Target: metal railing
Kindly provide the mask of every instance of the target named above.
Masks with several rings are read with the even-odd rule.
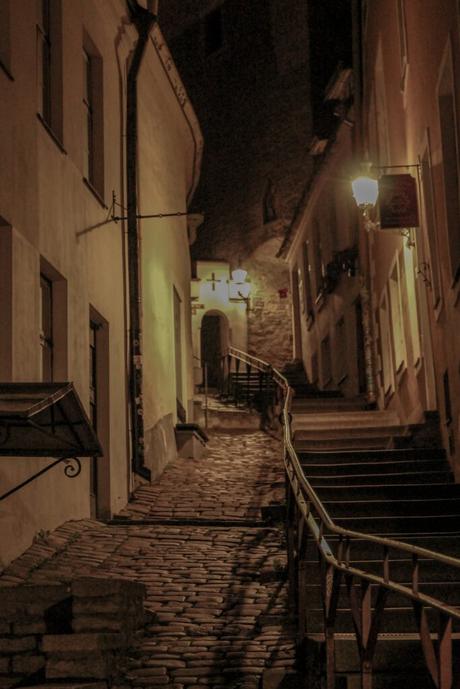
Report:
[[[261,415],[263,424],[269,420],[270,412],[276,404],[279,391],[278,386],[274,385],[273,370],[271,365],[236,348],[230,347],[227,353],[221,358],[221,396],[232,402],[237,406],[244,405],[257,410]]]
[[[422,592],[419,587],[424,583],[422,575],[422,560],[427,559],[455,570],[460,581],[460,560],[431,550],[388,538],[343,528],[335,524],[305,475],[292,442],[291,415],[290,411],[293,391],[285,377],[267,363],[238,351],[237,356],[248,364],[270,373],[278,391],[273,401],[278,404],[280,422],[283,427],[284,457],[287,480],[287,527],[288,575],[291,600],[297,611],[300,636],[305,638],[307,612],[305,598],[307,576],[305,556],[309,537],[313,538],[318,554],[320,585],[324,615],[323,638],[326,655],[326,689],[335,689],[335,625],[341,584],[345,583],[361,667],[362,689],[371,689],[373,662],[388,595],[391,591],[410,602],[427,669],[437,689],[452,689],[454,680],[453,657],[453,621],[460,621],[460,609]],[[353,549],[357,542],[369,544],[373,551],[372,561],[380,563],[381,573],[377,574],[353,565]],[[402,583],[391,577],[392,555],[397,553],[411,561],[410,585]],[[438,626],[435,632],[430,631],[429,610],[438,612]],[[377,588],[375,600],[371,600],[372,588]]]

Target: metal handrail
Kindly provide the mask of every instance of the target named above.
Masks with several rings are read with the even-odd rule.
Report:
[[[362,689],[372,689],[372,663],[388,592],[392,591],[411,601],[414,609],[420,641],[428,670],[437,689],[451,689],[453,680],[452,651],[452,619],[460,620],[460,608],[449,605],[438,598],[420,592],[421,579],[418,566],[420,558],[426,558],[456,569],[460,572],[460,559],[393,539],[344,528],[336,525],[304,474],[298,456],[292,443],[291,414],[290,409],[293,393],[288,381],[279,371],[263,361],[243,352],[238,351],[233,354],[247,363],[269,372],[283,394],[282,409],[279,418],[283,426],[284,454],[285,469],[296,507],[301,516],[299,524],[306,524],[316,543],[324,569],[323,595],[324,599],[324,638],[326,649],[326,667],[327,689],[335,688],[334,627],[341,577],[345,576],[361,663]],[[382,548],[381,562],[384,573],[380,576],[351,565],[351,544],[355,538]],[[397,551],[412,556],[411,585],[399,583],[390,576],[390,551]],[[425,611],[425,607],[437,610],[439,615],[438,652],[434,648]],[[288,501],[288,566],[296,559],[293,527],[289,524],[290,505]],[[325,531],[339,537],[337,556],[333,553],[325,535]],[[356,596],[352,599],[351,587],[354,577],[361,583],[361,603],[357,602]],[[373,618],[371,614],[371,600],[369,592],[371,583],[378,589]],[[291,586],[295,588],[296,581],[300,582],[301,573],[300,569],[293,572],[291,566],[289,578]],[[300,615],[305,614],[305,610],[299,609]]]
[[[391,579],[388,565],[390,550],[409,554],[415,564],[421,558],[426,558],[460,570],[460,559],[393,539],[352,530],[336,525],[304,474],[292,441],[291,421],[292,417],[290,410],[293,395],[293,391],[284,375],[268,364],[245,353],[238,352],[238,357],[249,363],[263,365],[265,370],[271,370],[273,379],[280,388],[283,394],[282,410],[280,414],[285,450],[284,460],[286,471],[298,509],[313,536],[324,561],[337,572],[376,585],[383,590],[395,592],[419,605],[436,609],[442,615],[452,619],[460,620],[460,608],[453,607],[434,597],[425,594],[419,591],[420,580],[419,573],[413,577],[410,587]],[[380,557],[384,571],[382,577],[350,565],[350,544],[357,539],[382,547],[384,555]],[[339,556],[335,555],[329,545],[325,536],[325,530],[339,537]],[[440,687],[451,687],[448,679],[435,684]],[[432,663],[427,661],[428,668],[434,679],[435,668]],[[343,557],[342,546],[345,540],[347,553]],[[420,634],[422,646],[426,646],[427,640],[422,638],[422,630]],[[313,517],[313,511],[318,521]],[[334,686],[328,682],[328,686]]]

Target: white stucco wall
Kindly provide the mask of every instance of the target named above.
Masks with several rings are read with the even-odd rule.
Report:
[[[0,68],[0,155],[2,162],[0,169],[0,326],[0,381],[40,381],[40,264],[45,262],[66,286],[65,313],[57,314],[60,351],[55,372],[60,380],[72,380],[87,410],[89,403],[89,329],[90,305],[106,323],[108,338],[108,392],[105,455],[100,464],[102,514],[107,516],[125,506],[131,486],[127,404],[126,315],[125,222],[108,222],[113,190],[118,202],[125,205],[125,153],[126,63],[137,37],[128,20],[126,3],[121,0],[63,0],[63,135],[60,147],[37,117],[35,3],[11,4],[11,71],[14,81]],[[155,34],[156,49],[150,41],[139,78],[140,211],[186,210],[186,199],[196,185],[202,142],[198,126],[157,27]],[[192,399],[192,363],[189,305],[190,264],[185,217],[159,221],[147,221],[141,226],[145,368],[144,375],[145,422],[147,431],[167,417],[174,421],[175,407],[172,286],[176,287],[183,303],[183,342],[184,400]],[[74,480],[66,479],[60,466],[0,504],[0,568],[29,545],[36,531],[51,529],[69,519],[84,518],[90,515],[89,461],[84,458],[82,474]],[[104,165],[104,189],[100,199],[83,182],[84,144],[82,38],[85,29],[103,59]],[[47,459],[0,459],[0,493],[41,468]],[[160,464],[175,453],[174,436],[168,433]]]

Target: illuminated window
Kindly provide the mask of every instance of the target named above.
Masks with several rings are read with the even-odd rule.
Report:
[[[85,34],[83,53],[83,114],[84,120],[83,124],[84,136],[84,177],[98,193],[102,198],[104,194],[104,171],[103,148],[103,77],[102,60],[90,39]]]
[[[43,121],[58,139],[62,141],[62,73],[61,8],[60,0],[39,0],[40,9],[39,22],[37,28],[37,74],[38,96],[38,111]]]

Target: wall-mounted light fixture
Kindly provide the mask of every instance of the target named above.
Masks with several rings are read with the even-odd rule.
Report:
[[[247,280],[247,271],[241,268],[237,268],[231,272],[231,278],[229,286],[230,288],[230,297],[233,299],[238,299],[246,302],[247,307],[249,310],[249,300],[251,288],[251,284]]]
[[[417,187],[419,183],[419,164],[388,166],[376,168],[382,172],[378,180],[371,175],[369,166],[369,173],[361,175],[352,181],[352,193],[358,207],[361,211],[363,216],[366,230],[396,230],[407,239],[408,246],[414,246],[411,234],[411,229],[419,226]],[[396,168],[407,168],[417,168],[417,178],[407,173],[390,174],[386,171]],[[379,207],[379,222],[375,221],[371,218],[371,214],[378,201]]]

